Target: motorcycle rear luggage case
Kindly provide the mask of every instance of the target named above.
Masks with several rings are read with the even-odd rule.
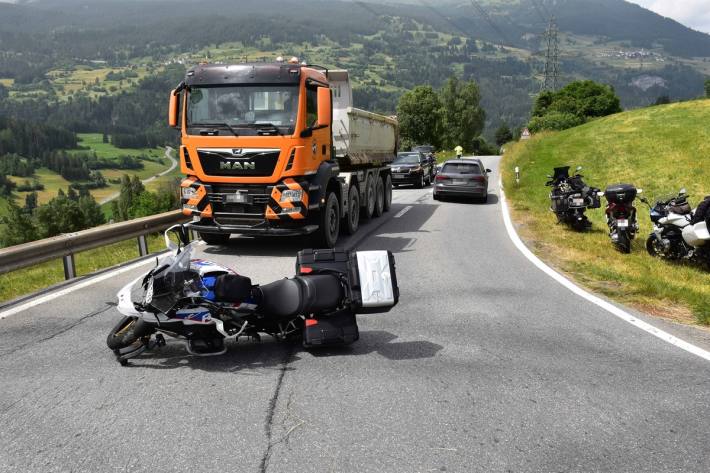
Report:
[[[608,202],[613,203],[631,203],[637,197],[637,189],[632,184],[616,184],[610,185],[605,189],[604,195]]]
[[[308,347],[342,345],[352,343],[359,339],[359,332],[355,315],[348,310],[345,310],[330,316],[317,319],[307,319],[305,325],[303,333],[303,346]]]
[[[297,256],[296,269],[297,274],[310,274],[336,271],[346,276],[350,287],[350,298],[357,313],[378,313],[387,312],[398,303],[399,295],[394,257],[390,251],[365,251],[353,252],[337,249],[307,249],[299,252]]]

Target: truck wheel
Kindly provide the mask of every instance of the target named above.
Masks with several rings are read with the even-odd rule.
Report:
[[[315,234],[316,242],[320,247],[327,248],[334,248],[338,239],[340,227],[340,212],[339,203],[335,193],[329,192],[326,199],[326,203],[321,211],[319,228]]]
[[[385,198],[384,185],[382,179],[378,177],[376,180],[376,185],[375,208],[373,214],[374,217],[379,217],[383,214],[384,210],[384,202]]]
[[[344,219],[345,227],[344,227],[347,234],[352,235],[356,233],[359,227],[360,209],[360,199],[358,187],[354,185],[352,185],[348,193],[348,213]]]
[[[384,204],[383,208],[385,212],[389,211],[391,207],[392,201],[392,182],[390,174],[386,174],[384,181]]]
[[[210,245],[222,245],[227,244],[230,238],[231,234],[225,234],[203,233],[199,233],[199,237],[206,243]]]
[[[374,176],[371,173],[367,178],[366,183],[365,202],[362,202],[362,205],[365,211],[363,215],[366,219],[372,218],[375,209],[376,193],[376,188]]]

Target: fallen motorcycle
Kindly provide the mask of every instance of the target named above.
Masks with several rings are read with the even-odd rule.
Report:
[[[118,294],[118,311],[125,316],[108,334],[107,344],[122,365],[127,365],[129,359],[166,344],[164,335],[184,339],[189,354],[204,356],[219,355],[226,352],[225,339],[246,337],[260,341],[260,334],[265,333],[281,341],[301,338],[303,345],[308,348],[352,343],[360,338],[355,314],[388,312],[399,301],[399,295],[393,254],[387,251],[302,250],[297,257],[296,276],[263,285],[252,285],[251,279],[213,262],[192,258],[196,243],[189,243],[185,227],[178,225],[165,232],[166,244],[171,253],[146,274],[126,285]],[[173,243],[169,234],[177,236],[178,244]]]

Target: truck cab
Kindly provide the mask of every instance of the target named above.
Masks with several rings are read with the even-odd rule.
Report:
[[[343,152],[338,156],[334,145],[333,114],[333,90],[338,110],[351,110],[351,93],[346,71],[340,71],[329,77],[327,69],[282,61],[274,63],[239,64],[235,65],[201,64],[189,70],[184,81],[170,94],[169,125],[181,130],[180,169],[186,176],[181,185],[183,213],[193,219],[191,226],[209,243],[225,243],[233,233],[283,235],[315,234],[324,246],[333,246],[337,240],[340,221],[348,212],[347,204],[350,179],[342,174],[341,163],[352,143],[347,119],[339,118],[337,133]],[[373,167],[367,152],[360,156],[351,156],[363,168]]]

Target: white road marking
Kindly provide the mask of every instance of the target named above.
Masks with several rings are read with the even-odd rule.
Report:
[[[400,218],[408,212],[412,207],[413,206],[409,205],[404,208],[393,217],[394,218]]]
[[[499,182],[500,196],[503,218],[508,235],[514,244],[523,255],[542,271],[568,289],[581,297],[605,310],[613,315],[662,340],[710,362],[710,352],[678,338],[643,321],[607,301],[600,298],[579,287],[568,279],[548,266],[529,250],[520,239],[511,220],[503,188],[502,181]]]
[[[99,282],[106,280],[123,273],[133,270],[150,263],[154,262],[155,258],[149,258],[130,265],[122,267],[117,269],[88,279],[79,283],[39,297],[11,308],[0,313],[0,320],[41,304],[48,302]]]

